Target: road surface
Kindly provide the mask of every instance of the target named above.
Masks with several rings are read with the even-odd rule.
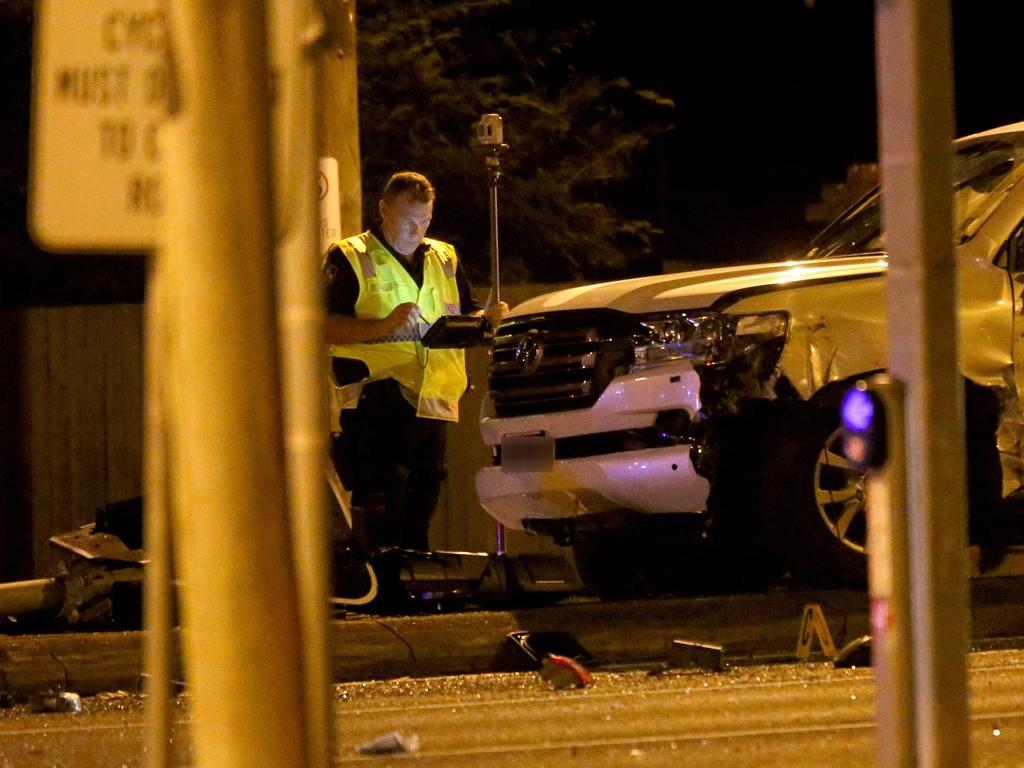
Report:
[[[593,684],[585,689],[555,690],[534,671],[343,683],[335,687],[336,765],[546,768],[648,766],[697,766],[701,768],[792,767],[866,768],[874,764],[874,679],[871,669],[835,669],[829,662],[730,667],[720,673],[666,671],[652,675],[647,669],[595,670]],[[0,711],[0,768],[97,768],[142,767],[143,705],[135,694],[84,698],[80,714],[29,714],[21,707]],[[972,652],[970,662],[972,768],[1018,766],[1024,757],[1024,650]],[[356,747],[392,730],[419,739],[417,757],[358,754]],[[189,745],[190,707],[186,696],[178,698],[174,738],[176,765],[190,766],[194,758]]]

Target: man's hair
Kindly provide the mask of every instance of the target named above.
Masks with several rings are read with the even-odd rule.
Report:
[[[435,191],[430,181],[422,174],[411,171],[402,171],[392,175],[384,187],[382,198],[386,200],[390,200],[402,194],[408,194],[413,201],[419,203],[432,202],[435,197]]]

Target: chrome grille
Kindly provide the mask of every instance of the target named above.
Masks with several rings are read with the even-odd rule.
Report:
[[[489,387],[497,416],[503,417],[589,407],[596,401],[612,378],[625,372],[632,363],[636,323],[620,312],[567,312],[514,318],[502,324],[494,337],[489,375]]]

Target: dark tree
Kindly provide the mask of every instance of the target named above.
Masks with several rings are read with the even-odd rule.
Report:
[[[547,281],[615,276],[658,269],[652,258],[652,240],[658,233],[647,219],[630,217],[620,202],[635,163],[653,138],[672,128],[673,103],[608,72],[589,3],[567,0],[415,0],[397,6],[388,0],[359,0],[358,15],[361,150],[367,222],[373,219],[380,189],[390,172],[408,167],[428,174],[439,190],[432,233],[455,242],[476,280],[488,275],[488,195],[483,156],[474,147],[474,125],[482,113],[498,113],[504,118],[505,140],[512,148],[502,161],[504,175],[500,194],[502,278]]]

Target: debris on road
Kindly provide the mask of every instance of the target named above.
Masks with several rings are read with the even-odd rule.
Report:
[[[129,700],[137,695],[128,691],[122,690],[118,690],[114,691],[106,691],[97,693],[92,697],[99,701],[122,701]]]
[[[849,642],[836,653],[833,663],[835,668],[872,667],[872,635],[864,635]]]
[[[30,713],[81,713],[81,698],[79,694],[71,692],[60,692],[56,693],[48,692],[34,694],[28,698],[27,708]]]
[[[150,686],[150,682],[151,674],[143,672],[137,676],[135,687],[135,693],[145,696],[148,695],[148,690]],[[174,695],[179,695],[188,692],[189,686],[186,681],[172,679],[169,681],[170,693]]]
[[[506,635],[507,639],[525,654],[534,663],[541,664],[546,657],[552,654],[570,658],[584,665],[592,665],[595,661],[594,657],[568,632],[558,630],[537,632],[524,630],[510,632]]]
[[[383,754],[396,754],[403,753],[412,754],[418,752],[420,744],[419,737],[416,733],[405,735],[395,730],[377,737],[371,741],[354,747],[357,753],[366,755]]]
[[[666,665],[666,669],[699,669],[705,671],[721,672],[724,667],[723,657],[724,650],[722,645],[678,639],[673,639],[669,645]]]
[[[562,690],[570,688],[582,688],[592,684],[592,679],[590,673],[584,666],[577,661],[569,657],[556,654],[550,654],[543,660],[539,673],[542,678],[551,683],[552,689],[557,690]]]

